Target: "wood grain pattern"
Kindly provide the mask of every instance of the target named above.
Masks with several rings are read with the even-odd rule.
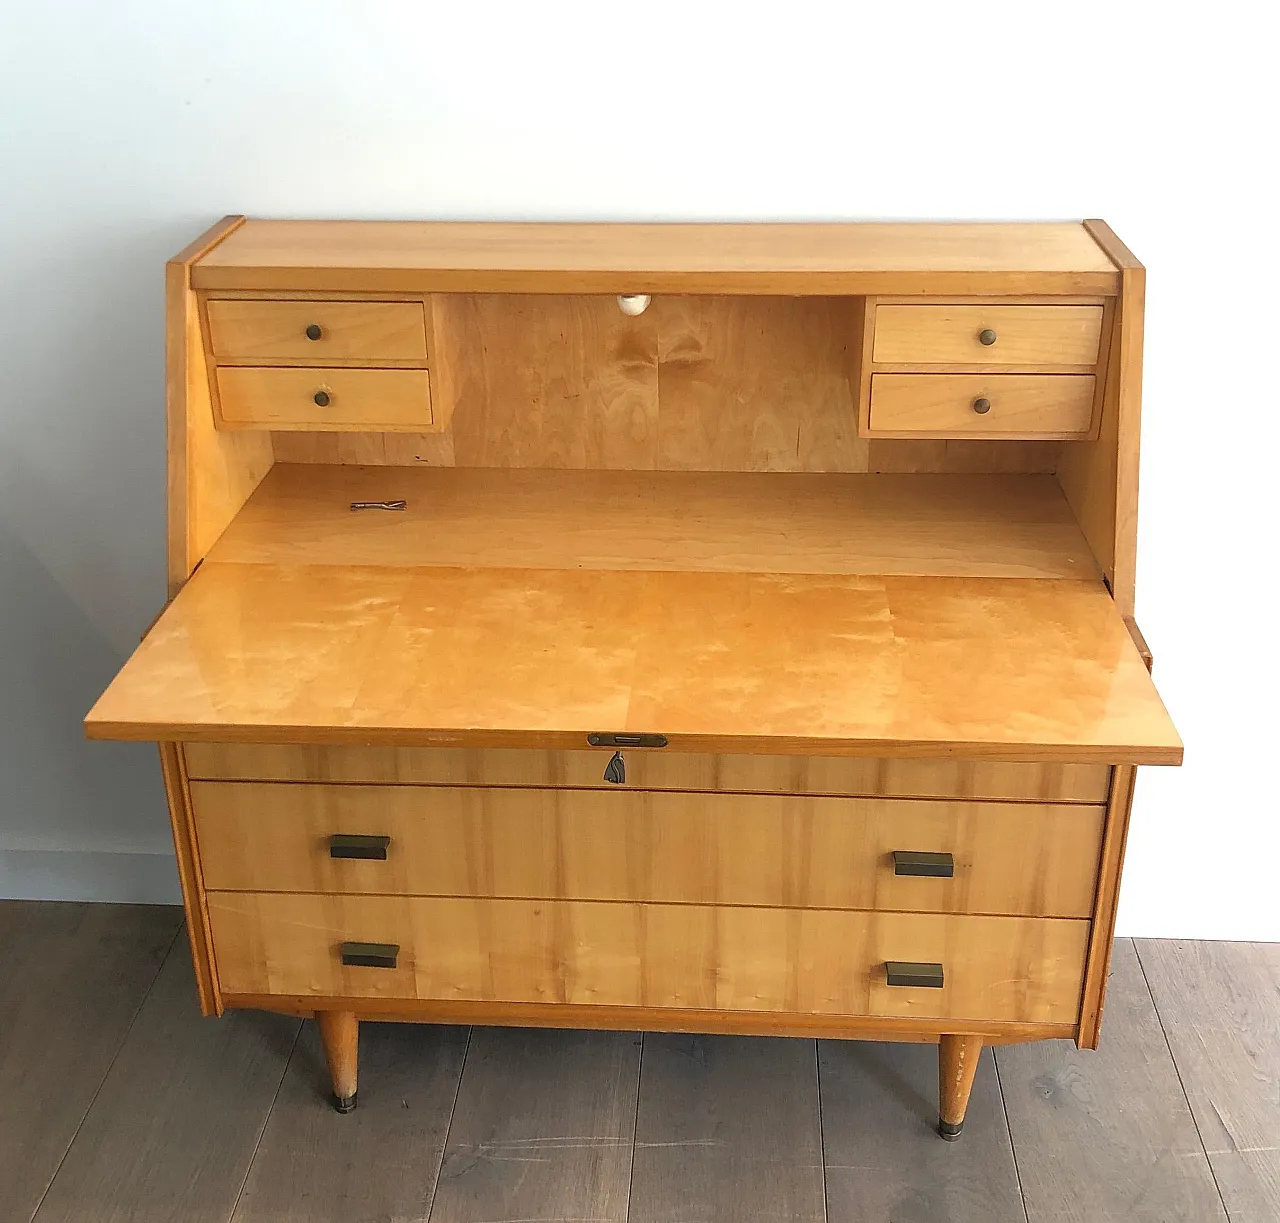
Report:
[[[985,799],[1068,803],[1105,803],[1111,773],[1107,766],[948,760],[880,760],[852,757],[803,757],[707,755],[629,748],[623,752],[626,774],[622,789],[778,793],[869,797]],[[189,743],[183,748],[189,777],[206,780],[457,785],[613,788],[602,776],[612,749],[551,752],[528,750]]]
[[[384,362],[425,361],[427,357],[425,310],[422,302],[244,300],[210,298],[204,302],[212,354],[219,363],[262,364],[278,361],[301,361],[321,368],[334,361]],[[319,327],[320,335],[313,341],[307,334],[308,327]]]
[[[281,1080],[299,1027],[298,1020],[260,1013],[227,1016],[217,1023],[205,1022],[194,1003],[195,990],[186,946],[178,942],[158,976],[35,1217],[41,1223],[133,1223],[140,1220],[173,1219],[206,1221],[229,1220]]]
[[[790,1223],[824,1223],[822,1140],[814,1042],[763,1038],[669,1035],[646,1035],[641,1069],[629,1218],[637,1223],[680,1223],[691,1218],[710,1223],[739,1223],[746,1219],[786,1220]]]
[[[1096,1049],[1099,1041],[1102,1010],[1109,977],[1121,878],[1137,770],[1126,765],[1113,769],[1100,858],[1089,949],[1087,956],[1078,1044],[1083,1048]]]
[[[425,370],[396,369],[224,366],[216,370],[220,424],[225,428],[322,431],[347,430],[419,431],[431,427],[432,417],[429,373]],[[317,394],[328,396],[328,403],[321,407],[314,401]]]
[[[178,930],[180,916],[174,908],[0,901],[0,1130],[0,1218],[27,1223],[43,1197],[109,1069]]]
[[[209,899],[220,976],[227,992],[331,995],[371,1000],[412,998],[543,1002],[877,1016],[1074,1023],[1077,1017],[1088,922],[1053,919],[577,902],[211,892]],[[883,966],[888,959],[943,963],[947,979],[942,989],[889,987]],[[401,952],[395,969],[345,967],[337,950],[343,940],[397,943]]]
[[[228,562],[352,565],[437,565],[559,569],[791,573],[901,573],[925,576],[1071,577],[1096,580],[1099,572],[1056,484],[1050,477],[861,476],[809,473],[770,474],[427,470],[279,465],[225,533],[211,559]],[[409,503],[402,514],[351,514],[352,500],[404,499]]]
[[[1095,442],[1065,446],[1059,458],[1058,479],[1108,579],[1121,616],[1134,614],[1143,330],[1145,302],[1145,269],[1105,223],[1091,219],[1084,227],[1113,261],[1122,278],[1121,294],[1112,321],[1099,436]]]
[[[1114,266],[1079,223],[610,224],[300,221],[252,220],[229,243],[200,261],[196,283],[202,288],[460,292],[817,294],[931,294],[1114,293],[1118,280]]]
[[[424,1220],[428,1219],[469,1035],[465,1027],[362,1024],[359,1107],[344,1117],[327,1105],[329,1084],[314,1025],[305,1023],[235,1211],[232,1223],[348,1223],[352,1220]]]
[[[229,1008],[268,1010],[310,1020],[320,1011],[351,1007],[362,1022],[472,1024],[621,1031],[649,1031],[907,1042],[937,1044],[940,1035],[955,1028],[954,1022],[946,1019],[815,1015],[783,1012],[759,1012],[563,1003],[518,1003],[380,998],[365,1000],[326,995],[228,994]],[[984,1043],[997,1044],[1075,1037],[1076,1023],[965,1020],[965,1031],[983,1037]]]
[[[879,436],[961,437],[1071,439],[1089,434],[1095,397],[1095,380],[1092,375],[938,374],[876,373],[871,377],[869,433]],[[972,406],[982,398],[990,404],[989,411],[979,414]]]
[[[1092,366],[1097,359],[1103,311],[1101,306],[1019,305],[956,303],[913,305],[885,303],[876,305],[872,359],[877,365],[950,363],[989,366],[1048,368],[1064,366]],[[978,336],[988,329],[997,337],[990,345],[983,344]]]
[[[662,732],[677,751],[804,755],[935,756],[1036,761],[1178,763],[1182,747],[1129,635],[1103,588],[1081,581],[781,576],[743,574],[531,571],[207,564],[173,603],[85,720],[90,737],[488,747],[580,748],[590,730]]]
[[[221,1015],[223,1010],[217,978],[205,899],[203,873],[192,813],[190,794],[180,747],[175,743],[161,742],[159,746],[162,772],[186,920],[187,935],[192,957],[195,980],[202,1013],[208,1016]]]
[[[176,593],[275,461],[270,436],[258,433],[238,435],[216,429],[205,340],[201,330],[198,303],[191,283],[192,265],[243,225],[244,217],[226,217],[167,263],[165,272],[168,573],[170,597]]]
[[[1171,1220],[1226,1223],[1225,1214],[1131,941],[1119,940],[1112,962],[1114,978],[1105,1039],[1098,1052],[1079,1052],[1062,1042],[998,1048],[996,1057],[1030,1223],[1094,1223],[1102,1219],[1132,1220],[1136,1223],[1167,1223]]]
[[[991,1049],[983,1051],[968,1110],[963,1138],[956,1146],[939,1141],[937,1134],[937,1054],[933,1046],[822,1041],[818,1045],[828,1223],[863,1223],[870,1220],[946,1221],[950,1223],[1025,1223],[1016,1167]]]
[[[492,1223],[497,1220],[589,1220],[593,1223],[626,1223],[641,1044],[638,1034],[477,1029],[469,1047],[431,1216],[432,1223]]]
[[[1232,1223],[1262,1223],[1280,1214],[1280,1018],[1275,1001],[1280,995],[1280,944],[1141,940],[1137,950],[1219,1190]]]
[[[1102,820],[1102,807],[776,796],[431,787],[195,782],[192,795],[207,886],[223,890],[555,898],[1088,917],[1093,905]],[[896,876],[892,852],[912,849],[953,853],[954,878]],[[331,858],[328,837],[340,832],[391,837],[385,861]]]

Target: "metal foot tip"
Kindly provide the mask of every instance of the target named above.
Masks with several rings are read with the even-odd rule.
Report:
[[[334,1107],[338,1113],[343,1114],[349,1113],[356,1108],[357,1100],[357,1094],[353,1093],[350,1097],[340,1097],[335,1094],[332,1098]]]
[[[941,1137],[948,1141],[954,1141],[958,1139],[963,1129],[964,1122],[950,1123],[939,1119],[938,1128],[938,1132]]]

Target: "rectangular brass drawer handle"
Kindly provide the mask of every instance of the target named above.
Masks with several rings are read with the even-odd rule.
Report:
[[[943,966],[939,963],[887,961],[885,965],[888,985],[921,988],[943,988],[944,984]]]
[[[387,860],[390,837],[383,835],[369,835],[336,833],[328,838],[329,856],[334,859]]]
[[[950,878],[954,877],[954,864],[953,855],[949,852],[907,851],[893,851],[895,875]]]
[[[355,942],[344,942],[341,946],[341,958],[344,966],[361,966],[379,968],[396,968],[400,945],[390,944]]]

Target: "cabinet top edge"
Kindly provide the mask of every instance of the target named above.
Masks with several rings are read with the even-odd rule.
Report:
[[[607,293],[627,291],[784,294],[1117,293],[1118,266],[1084,222],[802,222],[718,223],[338,221],[249,219],[197,256],[192,266],[192,286],[210,289],[253,289]]]

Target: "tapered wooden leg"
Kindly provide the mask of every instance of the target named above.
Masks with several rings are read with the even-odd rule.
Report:
[[[981,1037],[962,1035],[942,1035],[939,1042],[939,1118],[938,1133],[945,1139],[952,1141],[958,1138],[962,1130],[971,1090],[983,1045]]]
[[[333,1088],[333,1104],[339,1113],[348,1113],[356,1107],[359,1021],[354,1013],[342,1011],[322,1011],[317,1014],[317,1021]]]

